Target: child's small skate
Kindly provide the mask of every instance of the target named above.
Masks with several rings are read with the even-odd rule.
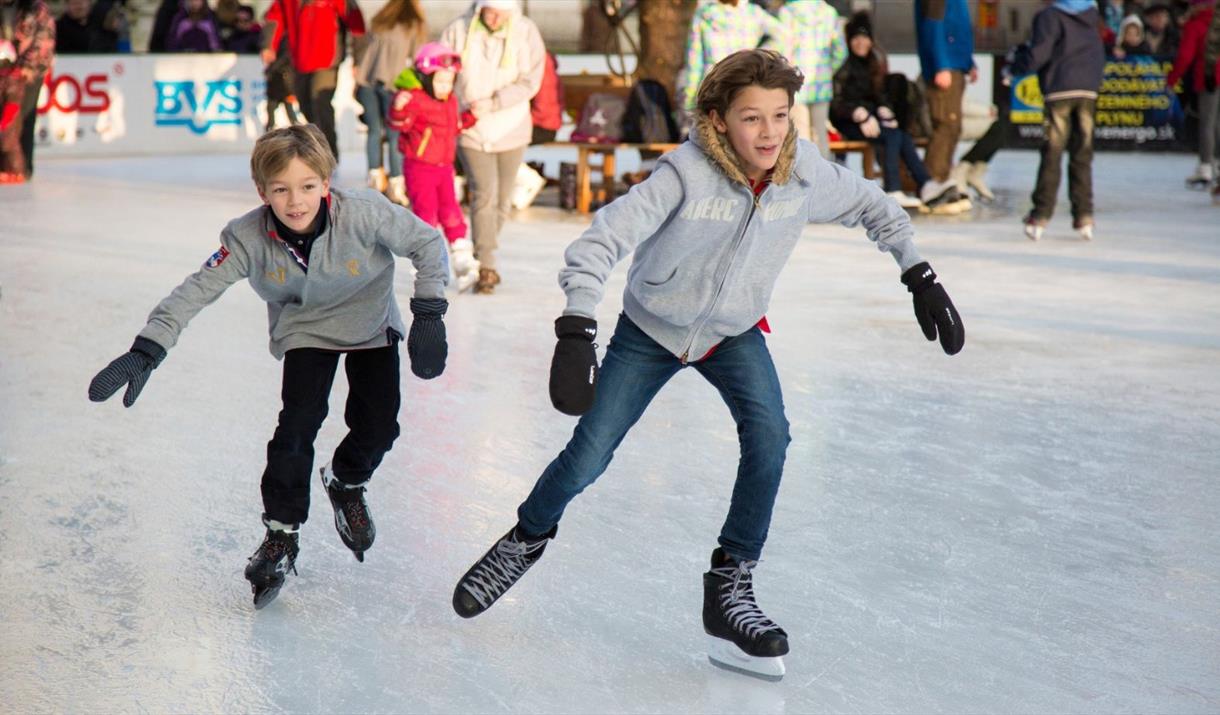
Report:
[[[299,553],[299,524],[285,524],[269,519],[264,515],[263,520],[267,528],[264,540],[249,560],[244,572],[245,578],[252,584],[253,602],[256,609],[261,609],[275,599],[280,589],[284,585],[288,572],[296,573],[295,560]]]
[[[336,528],[343,542],[353,553],[358,561],[364,562],[364,554],[373,544],[375,537],[375,526],[364,498],[365,489],[363,485],[349,485],[337,479],[329,463],[320,469],[321,478],[334,509]]]
[[[1215,179],[1215,167],[1209,162],[1201,162],[1197,167],[1195,173],[1186,179],[1186,185],[1187,189],[1206,191],[1211,187],[1212,183]]]
[[[474,287],[479,277],[480,262],[473,255],[473,246],[471,240],[467,238],[454,240],[450,245],[451,255],[450,263],[454,274],[454,282],[459,292],[464,292]]]
[[[1032,241],[1038,241],[1043,237],[1046,225],[1046,221],[1036,218],[1029,214],[1023,219],[1024,233],[1027,238]]]
[[[1082,240],[1091,241],[1094,236],[1094,221],[1090,218],[1084,218],[1074,222],[1074,228]]]

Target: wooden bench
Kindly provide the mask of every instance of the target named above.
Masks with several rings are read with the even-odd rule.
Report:
[[[551,142],[541,145],[550,148],[573,148],[577,151],[576,164],[576,192],[575,211],[588,215],[595,200],[605,204],[617,197],[616,162],[616,151],[621,150],[632,150],[665,153],[677,147],[678,143],[597,143],[575,142]],[[878,177],[875,147],[870,141],[830,141],[831,151],[835,153],[861,153],[864,178],[871,179]],[[596,191],[592,184],[592,175],[595,168],[600,168],[601,186]],[[594,156],[601,158],[598,166],[591,161]]]

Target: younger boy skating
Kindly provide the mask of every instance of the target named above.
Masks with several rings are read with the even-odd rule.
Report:
[[[406,343],[413,374],[428,380],[443,372],[448,349],[442,318],[448,305],[443,297],[448,271],[443,239],[437,231],[374,191],[332,189],[328,179],[337,164],[322,133],[312,124],[272,130],[257,140],[251,159],[252,177],[264,205],[230,222],[221,233],[219,249],[154,309],[129,351],[110,363],[90,382],[89,399],[103,402],[126,384],[123,406],[130,407],[193,316],[243,277],[268,305],[271,354],[283,361],[282,410],[270,444],[261,486],[266,536],[244,571],[253,588],[255,607],[263,607],[275,597],[299,555],[299,529],[308,517],[314,439],[328,411],[328,398],[339,360],[343,355],[350,391],[344,417],[350,430],[320,474],[335,511],[335,523],[342,539],[361,561],[376,533],[364,496],[366,484],[399,433],[400,380],[398,346],[405,329],[393,292],[395,256],[410,257],[417,271],[410,307],[414,317]]]
[[[698,90],[696,123],[690,141],[660,159],[650,177],[598,212],[591,227],[567,249],[560,279],[568,305],[555,325],[558,340],[551,365],[550,396],[559,411],[582,416],[568,445],[546,469],[517,512],[518,520],[458,582],[452,600],[458,614],[469,619],[490,607],[540,559],[568,503],[606,469],[616,448],[664,384],[683,368],[694,368],[719,390],[737,426],[742,453],[729,511],[704,579],[703,621],[714,663],[769,678],[781,678],[788,634],[763,613],[755,598],[753,576],[766,538],[789,439],[780,386],[763,333],[767,308],[775,282],[807,223],[863,224],[880,250],[891,253],[914,300],[915,313],[926,337],[954,355],[965,343],[961,319],[928,264],[915,252],[909,216],[876,185],[823,158],[813,144],[796,138],[788,115],[803,78],[782,56],[767,50],[744,50],[731,55],[711,69]],[[600,372],[597,367],[595,310],[614,265],[634,250],[623,307]]]

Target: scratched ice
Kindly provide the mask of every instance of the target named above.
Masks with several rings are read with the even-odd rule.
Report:
[[[264,308],[247,286],[238,285],[195,320],[131,410],[85,400],[90,376],[128,346],[152,305],[213,252],[220,227],[255,202],[244,157],[40,162],[35,182],[0,194],[0,712],[1097,712],[1220,712],[1220,493],[1220,210],[1182,187],[1190,156],[1104,154],[1097,157],[1098,229],[1092,244],[1073,238],[1064,206],[1041,243],[1026,242],[1018,230],[1036,161],[1033,153],[1004,152],[991,172],[1001,202],[972,221],[919,219],[918,242],[962,311],[969,335],[964,353],[950,359],[920,337],[892,260],[874,251],[858,229],[810,227],[777,288],[769,319],[794,440],[757,586],[762,604],[793,638],[785,681],[772,685],[713,669],[702,654],[700,578],[726,508],[738,452],[733,425],[713,389],[692,372],[678,375],[628,438],[604,479],[574,503],[544,561],[485,616],[462,622],[448,605],[454,581],[513,520],[515,506],[570,433],[573,421],[550,408],[545,388],[554,317],[564,305],[554,279],[564,247],[587,222],[545,206],[520,213],[501,238],[503,285],[495,297],[455,296],[447,319],[452,354],[444,377],[424,384],[404,372],[403,436],[376,476],[369,495],[380,533],[363,566],[341,545],[317,487],[296,576],[269,609],[255,613],[241,568],[261,537],[258,479],[278,408],[279,366],[267,353]],[[328,455],[342,436],[343,374],[317,452]],[[616,315],[625,270],[619,268],[599,315],[607,333]],[[349,151],[341,182],[360,182],[361,155]],[[404,261],[399,299],[411,293]]]

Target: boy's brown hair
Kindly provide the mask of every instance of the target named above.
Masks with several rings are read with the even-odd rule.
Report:
[[[323,179],[328,179],[336,167],[337,162],[322,131],[312,124],[303,124],[276,129],[263,134],[256,142],[251,157],[251,175],[257,187],[263,189],[272,178],[283,172],[293,158],[298,158]]]
[[[804,85],[804,75],[777,52],[764,49],[739,50],[714,65],[701,82],[696,99],[697,110],[700,115],[709,116],[714,109],[723,120],[733,101],[741,91],[752,85],[758,85],[765,89],[783,89],[788,92],[789,107],[793,102],[795,93]]]

